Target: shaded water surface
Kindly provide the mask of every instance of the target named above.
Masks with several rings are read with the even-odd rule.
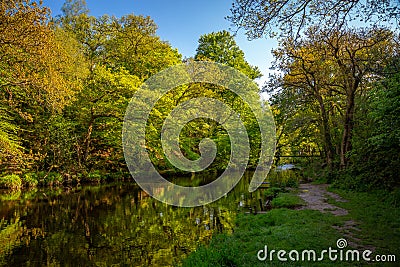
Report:
[[[251,205],[258,202],[261,190],[248,194],[248,186],[252,175],[248,173],[230,193],[218,201],[202,207],[190,208],[180,208],[169,206],[151,198],[136,185],[131,183],[56,189],[38,189],[34,191],[20,192],[0,191],[0,266],[166,266],[175,264],[201,244],[207,243],[214,232],[232,232],[235,216],[239,209],[239,202]]]

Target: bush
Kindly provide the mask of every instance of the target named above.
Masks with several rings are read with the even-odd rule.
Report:
[[[110,181],[116,181],[125,180],[125,176],[131,175],[128,172],[128,174],[121,172],[112,172],[107,174],[106,175],[106,179]]]
[[[263,191],[263,194],[264,198],[273,198],[277,196],[278,194],[279,193],[284,191],[284,189],[277,187],[271,187]]]
[[[36,187],[38,185],[39,181],[38,175],[35,173],[26,173],[24,176],[24,185],[27,187]]]
[[[102,174],[101,171],[97,170],[93,170],[95,171],[90,171],[87,175],[86,181],[89,182],[93,182],[100,183],[101,181],[102,180],[106,178],[105,175]]]
[[[21,190],[17,189],[18,190],[6,190],[0,194],[0,201],[13,201],[20,200],[21,196]],[[1,219],[0,221],[1,223]]]
[[[7,175],[0,177],[0,188],[4,188],[16,190],[21,188],[22,186],[22,182],[21,178],[17,175],[15,174],[10,174],[12,175]]]
[[[51,172],[47,174],[48,175],[44,177],[44,183],[47,185],[53,186],[54,185],[58,185],[62,183],[63,182],[63,178],[61,174],[59,174],[61,173]]]

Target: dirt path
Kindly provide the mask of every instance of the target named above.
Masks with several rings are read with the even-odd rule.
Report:
[[[328,198],[332,198],[338,202],[347,202],[347,200],[334,193],[326,191],[328,185],[324,184],[314,185],[316,184],[300,184],[298,194],[305,202],[307,204],[300,209],[309,209],[316,210],[320,211],[324,213],[331,213],[336,216],[343,216],[348,214],[347,210],[336,206],[329,203],[327,203]],[[375,251],[375,247],[369,246],[361,245],[362,241],[354,236],[361,230],[357,227],[358,223],[353,220],[346,220],[342,226],[331,226],[340,232],[347,241],[349,245],[355,249],[367,249]]]
[[[299,189],[299,195],[307,204],[301,208],[306,209],[318,210],[322,212],[329,212],[337,216],[347,215],[348,211],[342,208],[333,205],[328,203],[327,202],[328,197],[332,198],[339,202],[344,202],[348,201],[344,199],[338,195],[327,191],[327,186],[329,185],[323,184],[316,185],[314,184],[300,184]]]

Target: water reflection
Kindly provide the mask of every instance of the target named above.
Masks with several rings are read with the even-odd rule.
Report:
[[[247,174],[232,192],[218,201],[206,206],[194,208],[178,208],[164,204],[150,197],[134,184],[91,186],[53,190],[40,190],[25,192],[0,192],[0,265],[11,266],[35,266],[52,265],[73,266],[109,266],[115,264],[122,266],[163,266],[174,265],[200,244],[208,241],[215,232],[232,232],[235,215],[241,207],[251,207],[258,204],[260,192],[248,193],[248,186],[252,174]]]

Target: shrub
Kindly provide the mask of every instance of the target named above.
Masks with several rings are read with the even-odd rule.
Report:
[[[95,170],[90,172],[87,175],[87,181],[90,182],[95,182],[100,183],[101,180],[106,178],[104,177],[106,176],[102,175],[101,171],[97,170]]]
[[[54,185],[58,185],[62,183],[63,182],[63,178],[61,174],[59,174],[61,173],[51,172],[47,174],[48,175],[44,177],[44,183],[47,185],[53,186]]]
[[[263,194],[264,198],[273,198],[277,196],[278,194],[279,193],[284,191],[284,189],[277,187],[271,187],[263,191]]]
[[[39,182],[38,175],[35,173],[26,173],[24,176],[24,185],[27,187],[35,187],[37,186]]]
[[[12,175],[7,175],[0,177],[0,188],[4,188],[16,190],[22,187],[22,182],[21,178],[18,175],[14,174],[10,174]]]

